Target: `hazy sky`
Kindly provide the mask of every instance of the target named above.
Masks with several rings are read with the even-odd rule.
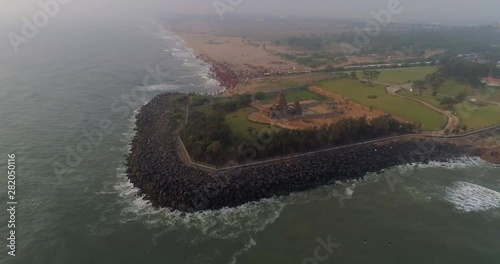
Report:
[[[319,16],[337,18],[353,18],[370,19],[370,11],[385,9],[391,0],[119,0],[63,0],[69,3],[61,7],[61,13],[71,16],[81,16],[90,18],[96,13],[106,13],[141,12],[152,16],[162,13],[176,14],[187,13],[203,14],[218,17],[214,7],[214,2],[219,1],[223,3],[234,2],[242,2],[230,13],[235,14],[242,14],[246,13],[253,14],[274,15],[278,17],[286,15]],[[422,21],[481,23],[488,23],[500,20],[500,0],[400,0],[404,10],[396,19],[405,22]],[[0,23],[5,23],[13,19],[19,20],[22,16],[31,16],[40,9],[39,1],[45,2],[57,0],[0,0]]]
[[[369,18],[371,10],[378,10],[387,8],[389,0],[240,0],[242,3],[234,9],[234,13],[254,13],[282,15],[305,15],[309,16],[316,15],[327,17],[356,18]],[[480,23],[498,21],[500,21],[500,0],[400,0],[401,4],[405,10],[398,16],[398,20],[405,21],[438,21],[442,22],[447,21],[476,21]],[[171,11],[184,12],[215,13],[215,9],[213,6],[214,0],[164,0],[163,9],[167,9]],[[218,0],[224,3],[228,3],[228,0]]]

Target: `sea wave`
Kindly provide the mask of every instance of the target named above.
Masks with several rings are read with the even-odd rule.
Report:
[[[164,40],[164,45],[163,50],[170,53],[174,58],[180,59],[179,66],[187,69],[194,70],[193,74],[184,75],[177,77],[178,79],[187,78],[194,78],[190,84],[182,86],[176,86],[172,83],[160,84],[144,87],[145,90],[150,91],[182,91],[183,87],[188,92],[205,92],[210,93],[223,91],[224,90],[219,81],[218,81],[211,76],[210,66],[196,57],[194,50],[188,47],[183,39],[179,37],[174,33],[166,30],[162,28],[159,33],[151,33],[157,37]]]
[[[496,191],[492,190],[476,184],[460,181],[458,181],[453,184],[453,186],[446,189],[446,193],[445,200],[454,205],[457,211],[468,213],[469,212],[477,212],[484,211],[496,208],[500,208],[500,193]]]
[[[140,91],[141,90],[149,92],[161,91],[162,92],[170,92],[175,91],[187,86],[188,85],[169,84],[161,83],[163,84],[157,84],[146,86],[141,87]]]
[[[428,163],[411,163],[403,165],[395,166],[394,168],[404,175],[404,174],[413,172],[415,169],[438,168],[449,169],[449,170],[470,168],[481,167],[492,167],[493,165],[488,163],[484,161],[478,157],[463,157],[461,158],[451,159],[447,161],[432,161]]]
[[[163,230],[192,229],[200,232],[200,235],[193,239],[192,243],[197,243],[203,241],[207,238],[228,239],[238,238],[242,234],[253,234],[258,233],[265,229],[267,225],[274,223],[275,220],[279,218],[281,212],[284,208],[285,204],[277,199],[265,199],[257,203],[250,203],[234,208],[226,208],[218,210],[192,213],[185,213],[178,211],[172,211],[168,209],[151,207],[150,203],[137,195],[138,189],[134,187],[128,182],[122,182],[116,185],[116,189],[124,200],[125,204],[121,214],[122,218],[122,222],[137,221],[142,221],[150,228],[157,228],[161,227]]]

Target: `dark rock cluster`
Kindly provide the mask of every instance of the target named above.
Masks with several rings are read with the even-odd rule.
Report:
[[[442,161],[466,155],[468,147],[436,142],[429,140],[418,140],[396,141],[380,144],[363,145],[324,152],[278,163],[232,170],[213,172],[204,171],[187,164],[181,157],[173,114],[173,107],[169,102],[170,93],[157,96],[144,106],[137,116],[136,135],[133,140],[131,154],[127,159],[129,180],[139,189],[140,193],[156,207],[165,207],[186,212],[234,207],[245,203],[275,196],[280,196],[321,186],[351,179],[360,179],[369,172],[378,172],[386,168],[415,162],[426,163],[430,161]]]

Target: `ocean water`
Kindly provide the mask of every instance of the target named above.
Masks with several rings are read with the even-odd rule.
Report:
[[[480,160],[464,158],[443,163],[415,164],[391,168],[379,174],[368,174],[365,180],[342,183],[284,197],[277,197],[230,209],[188,214],[153,208],[137,195],[137,191],[126,179],[124,163],[133,136],[134,116],[138,108],[157,94],[168,91],[211,93],[220,90],[217,82],[209,77],[208,68],[200,62],[178,37],[162,28],[156,22],[144,19],[100,23],[53,24],[22,48],[19,54],[14,54],[6,43],[2,43],[0,57],[0,140],[1,152],[0,171],[6,171],[7,153],[17,154],[17,250],[14,258],[7,255],[6,243],[0,246],[0,263],[180,263],[490,263],[500,263],[500,184],[499,169]],[[7,237],[6,190],[6,174],[0,177],[0,237]],[[329,241],[332,249],[322,247]]]

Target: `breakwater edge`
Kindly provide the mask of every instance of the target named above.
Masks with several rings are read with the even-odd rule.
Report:
[[[292,162],[283,162],[252,167],[220,171],[207,171],[191,166],[181,157],[174,116],[174,106],[169,103],[170,93],[155,96],[148,104],[142,107],[136,118],[136,134],[132,142],[131,152],[127,159],[127,174],[132,184],[139,189],[139,195],[151,202],[153,206],[174,209],[185,212],[221,209],[225,207],[233,207],[265,198],[287,195],[293,192],[299,192],[345,180],[361,179],[368,173],[375,173],[391,167],[413,163],[428,163],[432,161],[444,161],[469,155],[481,157],[481,151],[473,146],[438,142],[427,139],[411,139],[399,141],[392,141],[382,144],[369,144],[334,150],[306,156]],[[415,151],[427,144],[432,144],[432,151]]]

